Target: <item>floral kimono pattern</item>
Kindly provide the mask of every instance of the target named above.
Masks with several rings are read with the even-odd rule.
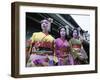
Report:
[[[66,41],[68,40],[62,40],[61,38],[57,38],[54,43],[55,47],[55,48],[54,52],[56,53],[54,53],[57,58],[56,61],[57,59],[59,60],[55,62],[58,62],[58,65],[72,65],[73,63],[73,58],[71,54],[70,53],[70,47],[68,42]]]
[[[27,64],[28,67],[37,66],[49,66],[49,57],[51,60],[52,57],[50,56],[53,56],[53,52],[52,48],[54,39],[51,35],[47,34],[47,36],[45,33],[41,32],[37,32],[33,33],[33,34],[31,38],[32,43],[31,48],[31,54]],[[52,55],[47,55],[50,54]]]
[[[87,63],[86,59],[88,58],[86,53],[84,49],[83,48],[81,40],[79,39],[72,38],[69,42],[71,47],[71,52],[73,56],[74,60],[74,64],[77,65],[75,64],[80,64]]]

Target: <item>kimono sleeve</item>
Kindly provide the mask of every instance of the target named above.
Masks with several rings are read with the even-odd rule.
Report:
[[[32,43],[35,41],[35,33],[33,33],[31,38],[30,39]]]

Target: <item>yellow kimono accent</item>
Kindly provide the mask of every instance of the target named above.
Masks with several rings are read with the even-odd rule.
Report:
[[[44,41],[47,42],[51,42],[52,43],[54,39],[51,35],[47,35],[42,32],[37,32],[33,33],[33,34],[31,38],[32,42],[42,41],[41,40],[44,42]],[[45,38],[45,36],[46,36],[46,37]],[[44,39],[43,40],[43,38],[44,38]]]
[[[31,38],[32,43],[34,44],[33,47],[36,47],[38,45],[38,49],[36,50],[37,52],[39,48],[39,51],[41,51],[41,47],[43,49],[42,52],[42,54],[44,50],[45,52],[45,48],[51,49],[50,50],[50,52],[53,48],[53,43],[54,39],[51,35],[47,34],[47,36],[45,33],[41,32],[37,32],[33,33],[33,34]],[[33,50],[34,52],[34,49]]]

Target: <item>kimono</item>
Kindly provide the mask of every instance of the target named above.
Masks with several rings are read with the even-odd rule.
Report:
[[[37,32],[33,33],[33,34],[31,38],[31,42],[32,42],[30,53],[31,51],[30,55],[31,54],[27,64],[27,66],[46,66],[51,65],[49,63],[49,59],[51,59],[53,54],[53,52],[52,48],[54,39],[51,35],[43,33],[44,32]]]
[[[56,53],[54,53],[56,57],[56,61],[54,62],[57,62],[57,65],[72,65],[73,63],[73,58],[71,54],[70,53],[70,47],[68,42],[66,41],[68,40],[62,40],[61,38],[57,38],[54,43],[55,47],[55,48],[54,52]]]
[[[83,48],[81,40],[78,38],[77,39],[73,38],[72,39],[71,38],[69,42],[71,47],[71,52],[73,56],[74,60],[74,64],[76,65],[77,64],[82,64],[87,63],[87,60],[86,59],[88,58],[86,53],[84,49]]]

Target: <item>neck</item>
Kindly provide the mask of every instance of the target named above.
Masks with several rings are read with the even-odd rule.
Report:
[[[65,40],[65,37],[63,36],[60,37],[62,38],[60,39]]]
[[[78,37],[74,37],[72,38],[78,39]]]
[[[44,31],[44,29],[42,32],[47,35],[48,33],[48,31]]]

